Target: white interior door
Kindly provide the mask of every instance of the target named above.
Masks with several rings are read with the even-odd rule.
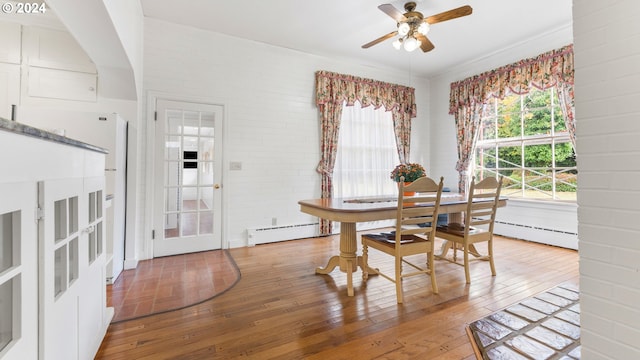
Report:
[[[223,106],[164,100],[158,100],[156,106],[157,111],[155,157],[155,176],[154,257],[217,249],[221,249],[221,178],[222,132]]]

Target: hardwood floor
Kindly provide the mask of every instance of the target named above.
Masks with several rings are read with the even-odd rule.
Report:
[[[315,275],[314,267],[326,265],[329,256],[339,253],[339,240],[336,236],[268,244],[228,250],[241,270],[241,280],[227,292],[206,302],[184,309],[110,325],[96,359],[417,359],[474,359],[473,351],[465,330],[467,324],[525,298],[566,282],[578,284],[578,255],[575,251],[496,236],[495,249],[497,277],[490,276],[489,264],[485,262],[472,262],[470,286],[465,284],[464,268],[442,260],[436,262],[439,295],[432,294],[428,277],[416,276],[404,281],[405,303],[398,306],[393,283],[381,277],[371,277],[365,285],[359,272],[354,275],[355,296],[349,298],[346,293],[346,275],[337,269],[328,275]],[[393,267],[392,257],[370,251],[371,266]]]

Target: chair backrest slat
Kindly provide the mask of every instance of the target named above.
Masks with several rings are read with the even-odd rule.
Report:
[[[474,176],[470,185],[468,197],[467,209],[465,213],[465,231],[469,231],[469,227],[489,224],[488,232],[493,233],[493,227],[503,179],[500,175],[499,179],[493,178],[486,178],[476,183]]]
[[[435,225],[437,219],[443,186],[443,177],[441,177],[438,184],[431,178],[424,176],[405,187],[403,182],[400,182],[398,198],[398,210],[396,222],[396,249],[400,248],[400,239],[401,235],[419,235],[431,238],[435,237]],[[416,192],[416,196],[405,196],[404,192]]]

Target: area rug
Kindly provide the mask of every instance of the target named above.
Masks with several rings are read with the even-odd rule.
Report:
[[[123,271],[113,284],[107,288],[107,305],[114,307],[114,314],[113,323],[180,309],[206,301],[225,292],[234,286],[240,279],[240,272],[234,260],[226,250],[217,250],[156,258],[139,262],[137,268]]]
[[[581,348],[580,343],[580,319],[579,288],[573,284],[562,284],[538,295],[528,298],[470,324],[467,330],[478,359],[499,359],[503,360],[520,359],[580,359]]]

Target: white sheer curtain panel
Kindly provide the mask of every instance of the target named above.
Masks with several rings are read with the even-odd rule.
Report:
[[[390,179],[390,173],[399,161],[393,127],[392,114],[382,108],[376,109],[372,106],[361,108],[360,103],[356,101],[354,106],[343,106],[337,154],[333,175],[334,192],[333,196],[337,198],[347,197],[397,195],[397,184]]]

